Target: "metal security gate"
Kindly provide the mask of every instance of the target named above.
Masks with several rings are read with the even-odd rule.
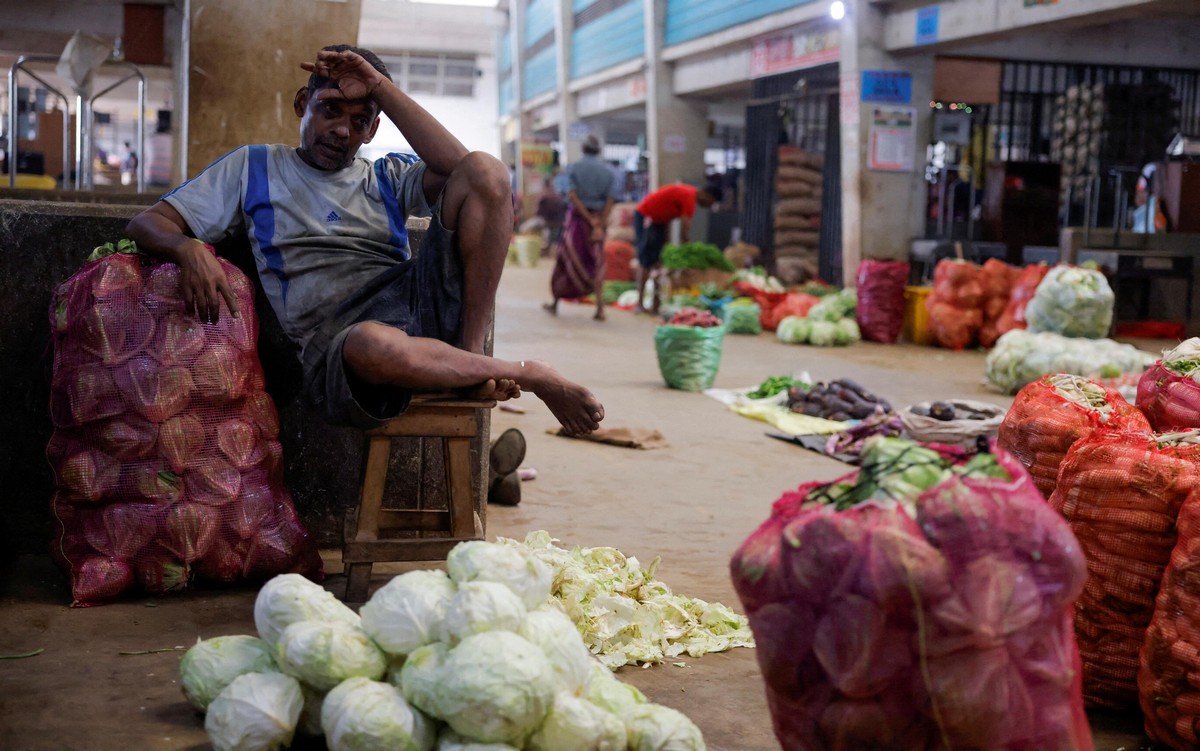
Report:
[[[824,156],[821,185],[820,209],[813,213],[820,216],[820,230],[811,230],[816,237],[813,271],[828,281],[840,280],[841,239],[840,232],[840,171],[837,86],[837,65],[827,66],[755,80],[752,102],[747,108],[745,138],[746,170],[742,228],[742,239],[761,248],[763,264],[773,273],[777,271],[775,218],[779,200],[776,190],[780,146],[792,146]]]
[[[1200,134],[1200,71],[1152,67],[1007,61],[1002,63],[1000,103],[972,107],[970,145],[954,158],[981,173],[991,163],[1051,163],[1061,165],[1059,200],[1060,226],[1107,226],[1124,222],[1124,207],[1144,164],[1163,160],[1167,146],[1176,133]]]

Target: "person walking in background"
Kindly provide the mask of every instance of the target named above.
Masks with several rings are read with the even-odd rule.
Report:
[[[609,214],[616,198],[612,171],[599,157],[601,146],[596,136],[588,136],[583,145],[583,158],[570,167],[567,213],[563,233],[557,248],[555,265],[551,280],[552,301],[542,307],[555,316],[559,300],[575,298],[593,294],[596,302],[595,320],[604,321],[603,283],[605,266],[604,243]]]
[[[637,278],[638,300],[634,313],[646,313],[643,303],[646,285],[651,275],[659,269],[662,249],[667,241],[670,223],[676,219],[681,219],[681,243],[690,242],[690,224],[697,205],[707,208],[721,201],[723,190],[718,183],[710,182],[702,189],[684,184],[674,184],[665,186],[649,194],[639,203],[634,215],[638,267]],[[651,312],[657,313],[660,303],[659,290],[656,282]]]
[[[553,178],[548,178],[543,185],[543,190],[539,195],[536,207],[536,216],[542,220],[544,228],[544,251],[558,243],[561,236],[566,209],[566,203],[563,197],[554,187]]]
[[[130,141],[126,141],[123,145],[122,156],[120,164],[121,185],[129,185],[136,182],[136,177],[138,166],[138,157],[136,152],[132,150]]]

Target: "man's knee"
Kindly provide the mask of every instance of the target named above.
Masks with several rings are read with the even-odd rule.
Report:
[[[486,152],[475,151],[467,154],[452,171],[449,181],[460,183],[459,187],[476,197],[510,206],[511,202],[511,185],[507,167],[502,162]]]
[[[355,324],[347,334],[343,345],[342,356],[347,368],[365,382],[377,384],[387,382],[389,372],[398,368],[403,368],[406,352],[403,341],[407,336],[403,331],[394,327],[371,321]]]

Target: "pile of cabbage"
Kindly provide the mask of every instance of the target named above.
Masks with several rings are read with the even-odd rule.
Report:
[[[1098,376],[1110,378],[1129,373],[1140,373],[1156,361],[1155,355],[1109,339],[1072,338],[1052,333],[1035,333],[1024,330],[1013,330],[1004,334],[987,356],[985,370],[987,381],[1004,393],[1013,393],[1046,375],[1062,373],[1092,377]]]
[[[682,655],[696,657],[737,647],[755,646],[747,618],[722,604],[677,594],[653,576],[661,560],[658,556],[645,568],[636,557],[628,557],[613,547],[575,547],[569,550],[554,545],[555,540],[545,531],[530,532],[523,541],[500,537],[496,541],[534,556],[553,571],[552,596],[576,626],[589,650],[605,665],[614,670],[624,665],[660,663]]]
[[[847,288],[822,298],[805,316],[790,316],[783,319],[776,328],[776,336],[782,342],[796,344],[809,344],[817,346],[842,346],[852,344],[861,340],[861,333],[855,317],[857,301],[855,288]]]
[[[1098,339],[1106,336],[1112,323],[1114,308],[1114,294],[1105,277],[1100,271],[1089,268],[1059,265],[1049,271],[1039,285],[1025,312],[1028,329],[1033,332],[1048,332],[1070,337],[1080,337]]]
[[[205,714],[205,728],[216,751],[269,751],[290,746],[295,736],[324,736],[329,751],[517,751],[692,751],[706,748],[699,729],[681,712],[649,702],[637,688],[621,682],[589,653],[572,621],[549,596],[554,574],[535,557],[510,545],[468,541],[453,548],[447,560],[447,571],[413,571],[391,579],[356,613],[327,591],[299,575],[279,575],[262,587],[253,610],[258,637],[234,635],[200,641],[185,654],[180,665],[182,691],[194,708]]]

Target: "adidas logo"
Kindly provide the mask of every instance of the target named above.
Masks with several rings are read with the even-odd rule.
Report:
[[[336,211],[331,211],[326,218],[326,222],[334,222],[342,220],[340,216]]]

